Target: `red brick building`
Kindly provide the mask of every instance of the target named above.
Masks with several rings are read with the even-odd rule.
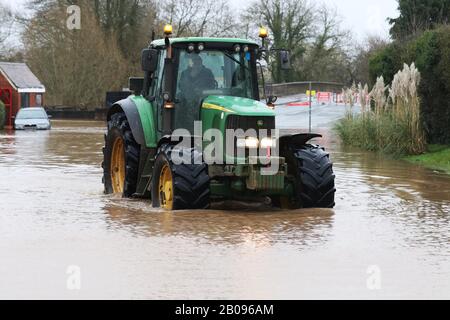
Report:
[[[29,107],[42,107],[44,103],[45,88],[42,84],[25,63],[18,63],[0,62],[0,99],[5,104],[7,116],[6,121],[6,126],[11,126],[13,122],[12,116],[13,118],[15,116],[20,108]]]

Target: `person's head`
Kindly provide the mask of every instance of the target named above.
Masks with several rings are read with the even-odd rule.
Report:
[[[203,65],[203,62],[201,57],[197,54],[192,54],[191,58],[190,56],[191,63],[191,67],[196,70],[200,69]]]

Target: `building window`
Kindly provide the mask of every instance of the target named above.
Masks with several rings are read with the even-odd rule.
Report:
[[[28,93],[21,93],[21,108],[26,108],[30,107],[30,94]]]
[[[36,97],[36,105],[39,107],[43,106],[42,105],[42,94],[37,94]]]

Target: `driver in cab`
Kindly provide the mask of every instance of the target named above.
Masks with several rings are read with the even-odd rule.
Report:
[[[190,57],[190,64],[188,68],[182,72],[180,82],[180,89],[184,94],[185,98],[193,93],[200,93],[207,90],[215,89],[216,85],[215,86],[216,81],[212,71],[208,68],[203,65],[203,61],[201,57],[197,54],[192,54],[192,57]]]

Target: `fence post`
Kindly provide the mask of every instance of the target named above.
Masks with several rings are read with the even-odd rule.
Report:
[[[309,82],[309,133],[312,133],[312,82]]]

